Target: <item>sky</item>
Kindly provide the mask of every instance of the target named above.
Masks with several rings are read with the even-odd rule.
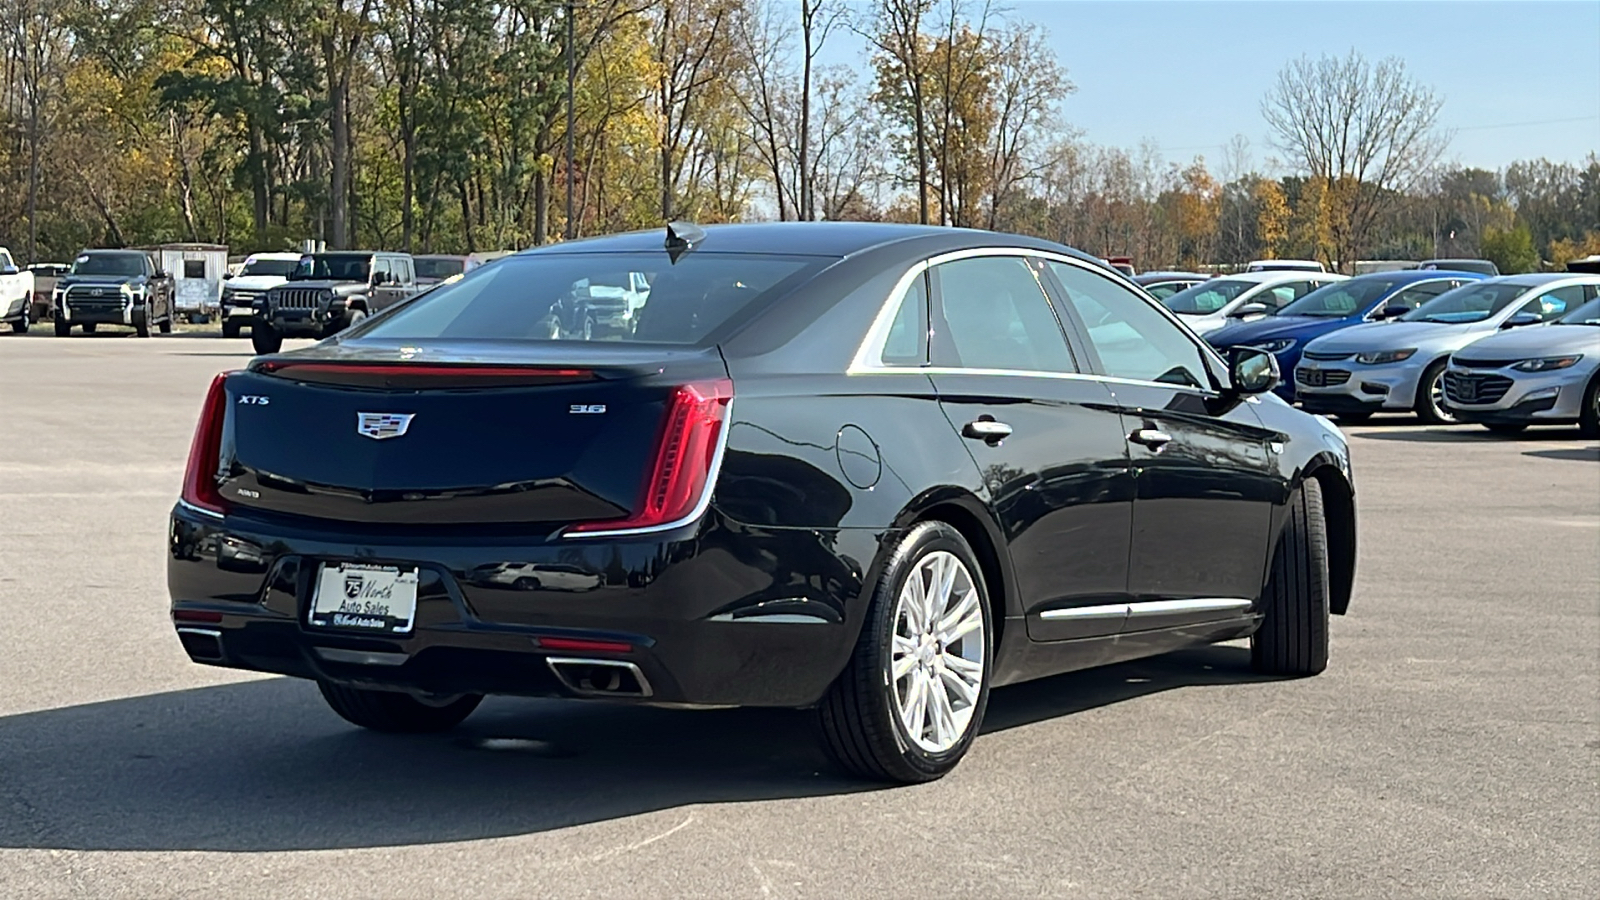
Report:
[[[1150,139],[1168,160],[1187,160],[1202,154],[1214,170],[1221,164],[1221,148],[1238,133],[1248,139],[1255,169],[1269,171],[1276,152],[1260,112],[1260,100],[1285,64],[1300,55],[1344,54],[1354,47],[1372,60],[1399,55],[1412,76],[1444,99],[1439,123],[1455,132],[1445,158],[1458,164],[1498,170],[1514,160],[1542,157],[1576,163],[1600,149],[1600,2],[1324,2],[1281,0],[1275,2],[1000,0],[1016,16],[1041,25],[1077,90],[1062,105],[1063,118],[1089,142],[1132,149]],[[829,62],[848,64],[866,72],[864,45],[854,34],[836,34],[824,50]]]

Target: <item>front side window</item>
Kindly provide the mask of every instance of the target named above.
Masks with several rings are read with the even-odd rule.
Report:
[[[942,324],[936,319],[934,352],[935,364],[974,369],[1011,370],[1070,373],[1078,371],[1064,334],[1032,267],[1021,257],[997,256],[957,260],[933,266],[928,273],[935,287]]]
[[[440,286],[375,319],[354,336],[391,340],[458,339],[511,340],[600,340],[682,344],[697,344],[722,324],[755,310],[831,262],[826,258],[696,252],[685,254],[674,265],[665,252],[629,253],[537,253],[507,257],[467,273],[460,280]],[[595,319],[601,309],[615,307],[615,285],[627,284],[630,272],[644,273],[651,287],[632,328],[608,327],[598,319],[585,329],[586,319]]]
[[[1089,340],[1099,358],[1106,375],[1133,380],[1208,388],[1210,381],[1202,352],[1183,330],[1142,298],[1112,281],[1074,265],[1052,261],[1049,267],[1064,288],[1065,298],[1086,327]]]
[[[467,264],[467,260],[456,258],[429,258],[425,257],[415,259],[415,265],[417,277],[441,280],[457,275],[464,274]]]
[[[1545,293],[1529,303],[1523,311],[1537,314],[1542,322],[1551,321],[1559,318],[1582,305],[1584,298],[1584,285],[1568,285]]]

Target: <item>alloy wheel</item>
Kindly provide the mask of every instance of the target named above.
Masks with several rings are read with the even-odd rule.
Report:
[[[889,675],[900,720],[912,742],[931,754],[947,751],[958,743],[970,728],[983,683],[987,645],[981,597],[965,564],[952,553],[941,550],[929,554],[919,561],[902,586],[896,604]]]

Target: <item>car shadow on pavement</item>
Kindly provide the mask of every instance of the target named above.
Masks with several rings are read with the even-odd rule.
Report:
[[[1547,459],[1592,462],[1600,462],[1600,446],[1583,448],[1552,449],[1523,452],[1524,456]]]
[[[1421,428],[1410,430],[1392,430],[1365,432],[1352,432],[1351,436],[1358,439],[1430,443],[1456,443],[1569,441],[1579,438],[1577,428],[1536,428],[1510,435],[1499,435],[1477,426],[1456,426],[1445,430],[1441,428]]]
[[[287,678],[265,679],[0,717],[0,849],[267,851],[413,845],[527,834],[689,805],[843,794],[881,787],[835,773],[817,747],[804,711],[748,709],[682,711],[566,701],[492,698],[457,731],[438,736],[391,736],[349,727],[325,708],[311,683]],[[1259,680],[1248,668],[1248,651],[1221,645],[995,690],[983,731],[994,732],[1178,687]]]

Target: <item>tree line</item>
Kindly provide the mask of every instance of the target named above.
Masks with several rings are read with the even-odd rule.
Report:
[[[1132,255],[1141,266],[1227,264],[1268,256],[1315,258],[1347,266],[1356,259],[1492,254],[1508,270],[1536,268],[1600,250],[1600,158],[1578,164],[1532,159],[1495,171],[1441,165],[1449,135],[1436,125],[1440,102],[1396,61],[1349,56],[1291,60],[1260,102],[1274,141],[1261,165],[1242,137],[1211,158],[1168,163],[1155,146],[1120,148],[1091,144],[1071,127],[1062,102],[1076,89],[1039,26],[982,0],[41,0],[0,0],[0,240],[25,260],[62,259],[82,247],[189,241],[227,243],[239,251],[294,248],[303,239],[432,253],[514,248],[690,218],[704,223],[771,218],[915,221],[1033,233],[1104,255]],[[824,49],[838,40],[867,48],[859,65],[826,65]]]

